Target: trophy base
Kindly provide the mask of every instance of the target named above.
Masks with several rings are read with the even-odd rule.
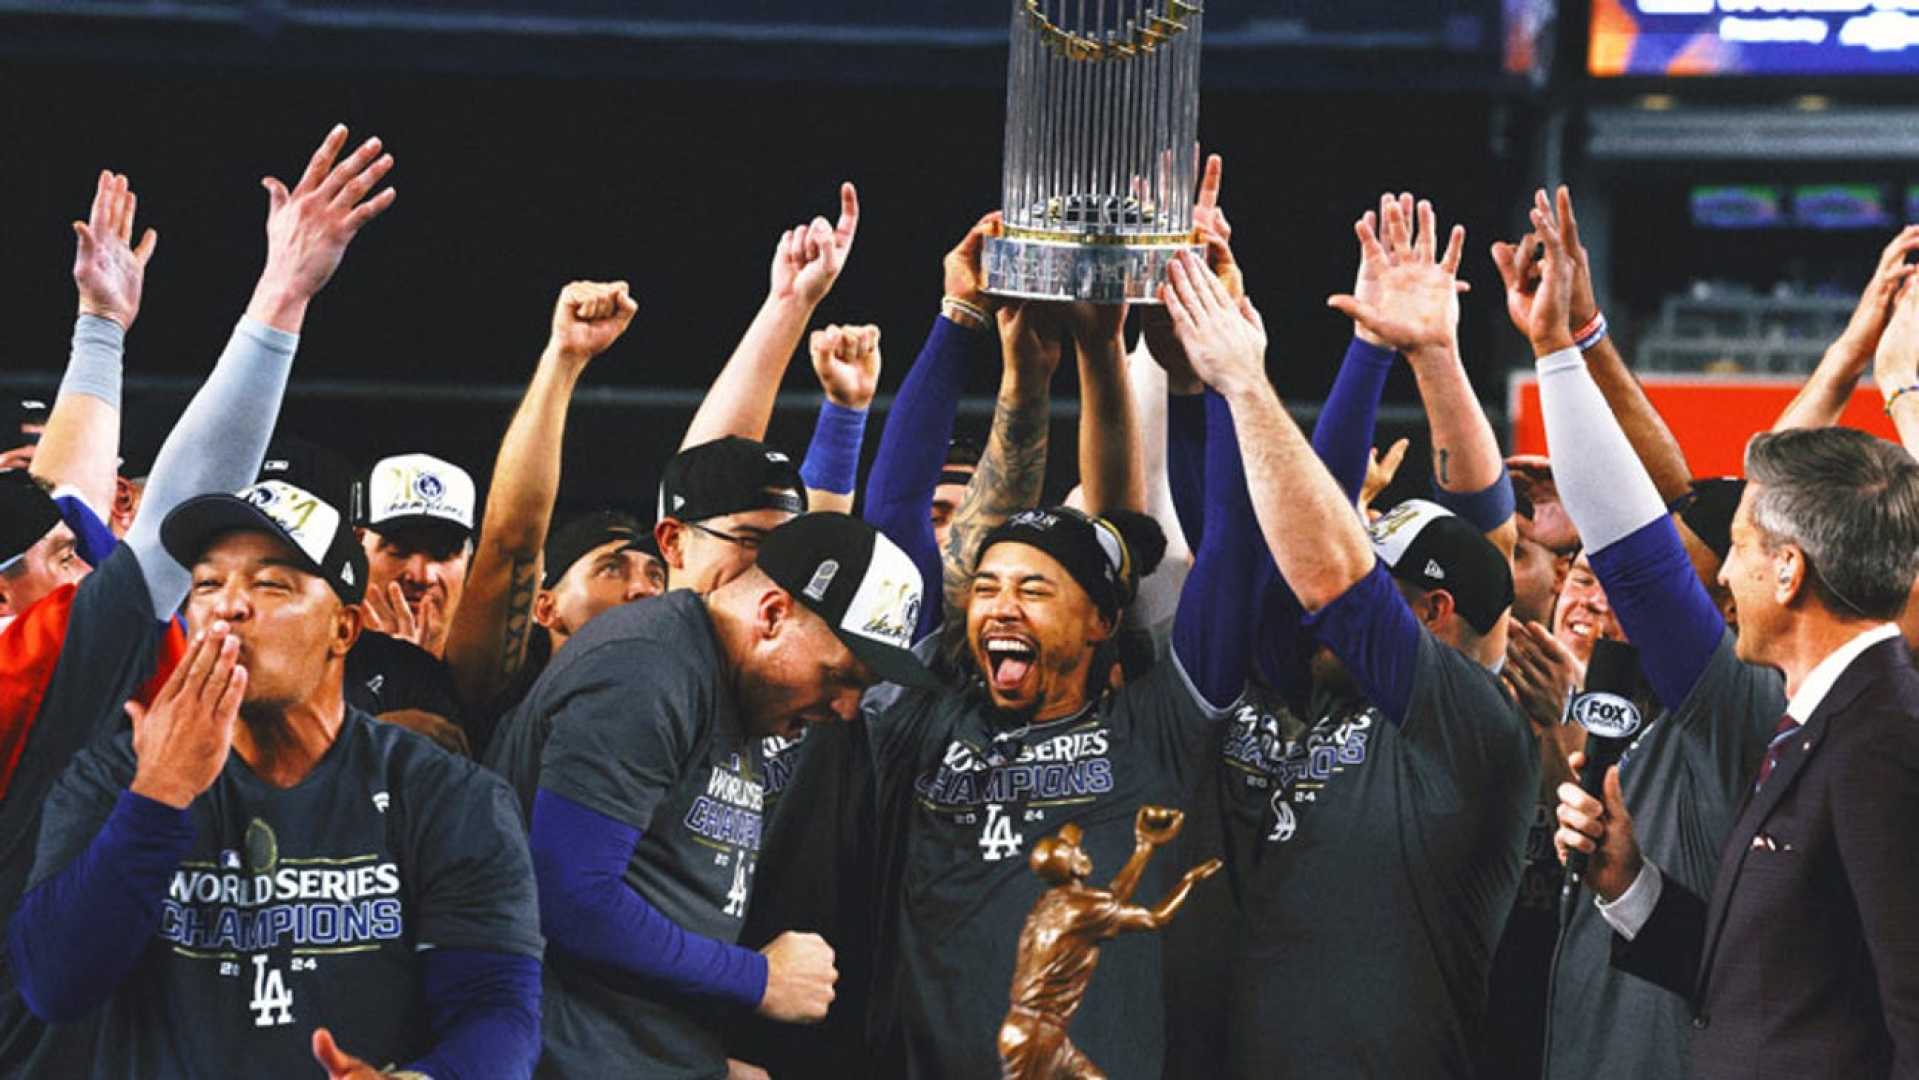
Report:
[[[1088,243],[1009,236],[986,237],[982,256],[988,294],[1009,298],[1058,301],[1087,301],[1103,304],[1159,304],[1158,289],[1166,281],[1167,267],[1178,251],[1191,251],[1204,257],[1204,246],[1185,243]]]

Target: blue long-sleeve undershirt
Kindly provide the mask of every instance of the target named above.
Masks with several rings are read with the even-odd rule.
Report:
[[[1169,393],[1167,404],[1167,467],[1170,492],[1179,526],[1191,550],[1197,553],[1204,540],[1205,457],[1207,440],[1207,394],[1185,395]]]
[[[1420,625],[1381,562],[1375,562],[1371,571],[1329,604],[1305,618],[1305,626],[1342,661],[1369,702],[1375,706],[1396,726],[1404,723],[1412,696],[1419,643]]]
[[[1392,349],[1374,346],[1353,336],[1311,435],[1313,449],[1349,498],[1356,501],[1364,484],[1375,435],[1378,406],[1396,355]]]
[[[876,456],[865,490],[862,517],[896,543],[920,569],[927,601],[922,604],[915,641],[931,633],[941,622],[942,573],[940,556],[930,518],[933,498],[952,437],[967,370],[985,334],[960,327],[942,315],[936,318],[929,335],[895,397],[884,424]]]
[[[168,881],[192,846],[196,833],[189,813],[125,790],[91,843],[64,869],[27,892],[8,925],[8,944],[22,997],[36,1017],[52,1023],[76,1021],[107,1001],[137,962],[159,928]]]
[[[684,930],[625,883],[624,876],[641,831],[543,788],[534,798],[530,843],[539,895],[541,925],[549,946],[585,960],[630,971],[672,993],[699,995],[755,1009],[764,997],[768,972],[766,958],[757,952]]]
[[[1277,625],[1261,625],[1260,616],[1269,584],[1278,580],[1277,569],[1266,545],[1252,505],[1230,410],[1223,398],[1209,391],[1205,395],[1205,507],[1203,540],[1182,591],[1173,631],[1173,649],[1201,696],[1217,709],[1230,706],[1243,694],[1256,648],[1274,652],[1291,648],[1290,642],[1269,640],[1269,636],[1296,632],[1297,620],[1279,620]]]
[[[1700,679],[1726,631],[1724,618],[1701,583],[1670,516],[1660,516],[1609,546],[1590,553],[1591,564],[1629,641],[1636,645],[1642,669],[1661,704],[1668,709],[1677,709]]]
[[[422,954],[423,992],[436,1045],[429,1053],[404,1068],[441,1080],[486,1080],[531,1077],[541,1051],[541,966],[535,957],[484,950],[434,948]]]

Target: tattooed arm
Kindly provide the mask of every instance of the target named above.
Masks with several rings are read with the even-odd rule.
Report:
[[[991,431],[981,460],[950,523],[948,538],[942,561],[943,592],[949,616],[963,612],[979,544],[986,534],[1013,514],[1039,505],[1045,476],[1049,420],[1049,384],[1061,357],[1061,326],[1057,309],[1031,303],[1008,303],[996,313],[1004,356],[1004,370]]]
[[[515,679],[525,659],[533,602],[541,571],[541,555],[558,491],[566,411],[574,389],[588,362],[622,336],[638,308],[625,283],[574,282],[563,289],[553,315],[551,336],[524,397],[503,438],[487,495],[484,518],[461,604],[456,607],[444,655],[463,700],[475,714]],[[483,752],[484,733],[467,732],[476,753]]]

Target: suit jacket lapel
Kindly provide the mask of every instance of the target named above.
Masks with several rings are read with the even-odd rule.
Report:
[[[1705,941],[1697,983],[1696,1000],[1703,1003],[1727,907],[1755,838],[1761,835],[1761,828],[1807,766],[1808,761],[1822,743],[1830,720],[1850,706],[1874,681],[1885,666],[1899,659],[1892,649],[1905,650],[1904,640],[1896,637],[1870,647],[1847,667],[1804,725],[1781,746],[1778,762],[1762,789],[1754,795],[1750,789],[1724,845],[1708,909]]]

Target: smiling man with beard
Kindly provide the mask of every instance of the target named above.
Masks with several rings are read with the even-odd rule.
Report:
[[[189,653],[135,730],[82,752],[49,797],[32,885],[8,929],[23,996],[36,1015],[58,1024],[93,1016],[102,1027],[90,1075],[97,1077],[218,1074],[242,1061],[263,1075],[296,1075],[319,1061],[336,1080],[376,1076],[377,1063],[400,1061],[427,1075],[526,1076],[537,1051],[539,940],[528,854],[507,787],[477,766],[344,703],[344,660],[359,632],[366,561],[338,507],[284,481],[266,481],[234,495],[201,496],[181,504],[160,527],[167,553],[192,572],[185,615],[194,640]]]

